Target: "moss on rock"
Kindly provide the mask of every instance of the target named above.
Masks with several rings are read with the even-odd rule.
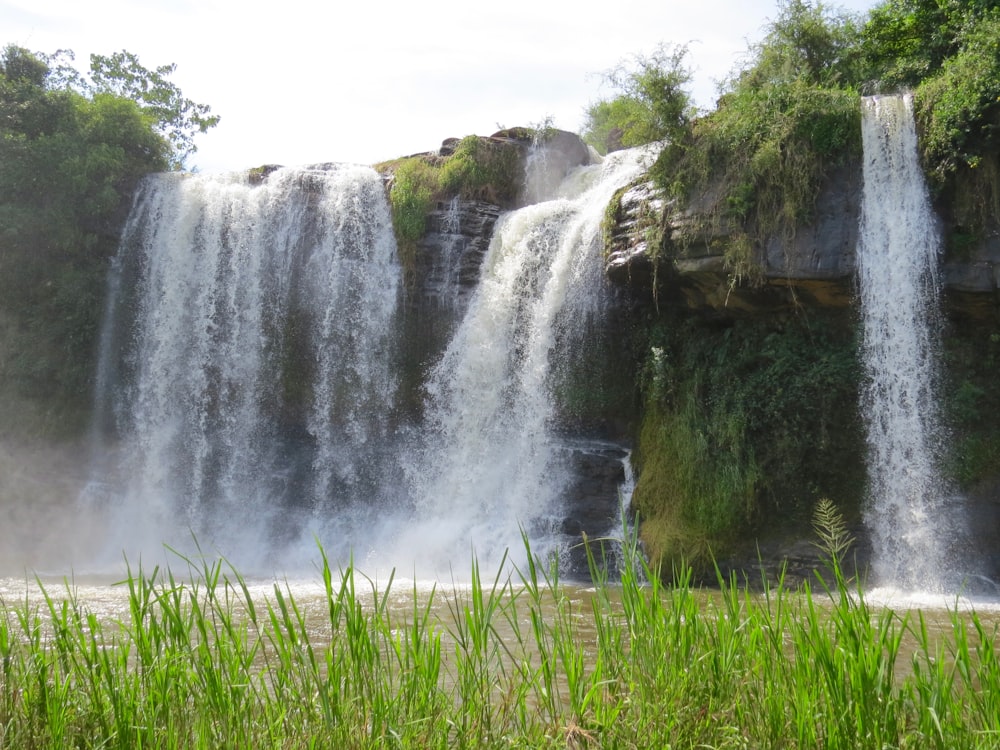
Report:
[[[831,496],[852,519],[859,511],[864,489],[864,438],[857,408],[858,370],[853,320],[848,314],[818,313],[723,321],[666,315],[652,324],[642,382],[644,409],[635,456],[639,479],[632,502],[650,558],[667,572],[683,561],[708,573],[711,556],[723,556],[765,534],[807,526],[815,500]]]

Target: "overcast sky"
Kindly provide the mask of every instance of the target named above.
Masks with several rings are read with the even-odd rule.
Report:
[[[197,138],[198,150],[188,165],[206,171],[241,169],[263,164],[296,165],[327,161],[369,163],[436,148],[444,138],[472,134],[488,135],[501,127],[537,124],[550,117],[558,128],[579,131],[587,104],[610,93],[601,73],[638,54],[650,54],[660,42],[689,45],[696,104],[707,109],[714,103],[717,82],[731,72],[778,11],[777,0],[618,0],[590,3],[573,0],[538,0],[523,2],[475,2],[471,0],[181,0],[0,0],[0,46],[15,44],[38,52],[73,49],[78,67],[87,69],[90,53],[108,54],[124,49],[136,54],[147,69],[174,62],[178,66],[171,79],[187,97],[210,106],[223,119],[213,131]],[[830,5],[863,12],[876,4],[875,0],[846,0]]]

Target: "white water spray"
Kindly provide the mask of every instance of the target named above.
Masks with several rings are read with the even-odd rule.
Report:
[[[318,515],[370,492],[395,393],[391,351],[400,275],[387,203],[379,176],[367,167],[340,166],[320,170],[282,169],[254,187],[244,175],[156,175],[147,179],[138,194],[116,262],[109,316],[103,337],[97,404],[113,411],[114,435],[120,446],[117,479],[110,479],[117,502],[109,547],[121,551],[154,549],[192,529],[208,545],[231,555],[253,550],[262,557],[277,539],[292,532],[288,505],[298,506],[300,516]]]
[[[494,563],[507,548],[518,550],[521,528],[531,536],[535,553],[557,552],[559,523],[565,512],[558,499],[567,479],[553,425],[554,408],[551,380],[560,360],[579,342],[588,318],[598,312],[607,289],[602,270],[600,227],[604,211],[614,192],[638,176],[648,164],[647,153],[637,150],[611,155],[603,165],[583,168],[568,176],[558,189],[559,197],[502,216],[482,269],[479,285],[464,319],[428,382],[428,443],[412,473],[421,520],[406,536],[427,550],[427,541],[434,540],[442,567],[460,549],[473,545],[480,558]]]
[[[244,176],[155,176],[139,191],[113,274],[99,373],[98,409],[107,413],[97,437],[118,446],[118,456],[97,468],[106,488],[93,507],[110,517],[109,556],[161,551],[163,542],[182,547],[192,529],[207,552],[221,552],[246,570],[293,569],[314,559],[316,537],[334,562],[354,561],[376,576],[395,568],[421,578],[449,578],[454,566],[464,571],[472,552],[486,569],[497,564],[507,549],[519,555],[523,529],[538,554],[566,548],[564,498],[570,486],[566,447],[556,433],[553,387],[592,319],[601,319],[608,292],[602,269],[600,228],[606,205],[616,190],[640,174],[649,161],[642,151],[616,153],[603,164],[579,169],[559,186],[558,198],[508,214],[500,222],[473,295],[458,294],[459,270],[466,259],[444,247],[447,262],[430,271],[440,297],[464,297],[449,308],[463,320],[427,380],[423,423],[395,404],[403,322],[402,275],[381,179],[369,168],[344,166],[279,170],[252,186]],[[445,216],[443,234],[459,236],[460,206],[455,202]]]
[[[865,373],[861,408],[867,423],[870,497],[866,521],[872,535],[874,583],[910,589],[933,590],[956,584],[952,555],[955,537],[949,489],[939,473],[943,436],[939,411],[939,374],[937,363],[941,329],[937,270],[939,250],[938,230],[919,164],[911,96],[867,97],[863,102],[864,186],[858,254],[859,284],[863,330],[862,353]]]

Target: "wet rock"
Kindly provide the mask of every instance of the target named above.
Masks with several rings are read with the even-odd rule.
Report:
[[[605,250],[605,272],[613,282],[645,289],[651,289],[655,282],[656,265],[663,251],[663,239],[666,229],[666,198],[649,180],[632,185],[620,195],[608,228]]]
[[[600,559],[602,540],[621,537],[622,528],[621,508],[624,501],[627,505],[628,498],[622,498],[620,493],[630,491],[626,484],[626,463],[629,453],[622,445],[600,441],[580,441],[564,444],[566,465],[573,479],[564,493],[563,502],[565,514],[561,529],[569,553],[564,561],[564,571],[570,578],[585,579],[589,576],[585,539],[591,544],[593,553]],[[606,542],[609,552],[612,545]]]
[[[482,201],[456,199],[438,203],[427,217],[427,232],[417,243],[411,266],[408,270],[404,301],[404,331],[401,342],[404,400],[410,405],[408,411],[416,413],[422,400],[421,388],[426,370],[438,360],[461,319],[478,282],[481,265],[490,244],[494,227],[501,213],[501,206]]]
[[[725,219],[719,204],[723,197],[719,185],[710,186],[683,205],[666,201],[650,182],[637,184],[621,196],[621,207],[611,215],[606,237],[606,274],[616,283],[657,293],[657,304],[670,304],[694,310],[734,313],[751,313],[798,305],[846,307],[854,303],[858,231],[860,219],[861,171],[859,163],[851,163],[832,171],[819,193],[812,223],[798,227],[792,235],[773,235],[750,249],[756,276],[750,283],[736,283],[724,250],[742,228]],[[996,316],[1000,310],[1000,221],[980,230],[974,243],[958,252],[951,252],[943,259],[941,277],[949,309],[978,318]],[[942,220],[942,231],[945,236],[962,229]]]

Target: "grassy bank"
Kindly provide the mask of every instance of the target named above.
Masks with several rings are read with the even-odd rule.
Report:
[[[276,585],[265,599],[253,594],[239,574],[220,563],[191,567],[183,578],[161,571],[137,571],[127,578],[127,611],[108,622],[92,613],[68,590],[46,595],[40,604],[4,601],[0,624],[0,747],[453,748],[516,747],[626,748],[681,747],[739,748],[1000,747],[1000,678],[995,631],[973,614],[954,614],[945,636],[931,636],[924,618],[870,607],[841,576],[830,590],[791,592],[781,585],[756,595],[730,584],[707,596],[684,584],[664,589],[656,576],[627,571],[619,585],[598,585],[586,604],[571,598],[551,573],[533,564],[511,576],[484,581],[473,564],[471,586],[414,598],[406,614],[389,605],[392,581],[376,590],[352,568],[335,574],[324,557],[322,610],[300,606],[287,586]],[[900,653],[904,639],[916,647],[908,664]]]

